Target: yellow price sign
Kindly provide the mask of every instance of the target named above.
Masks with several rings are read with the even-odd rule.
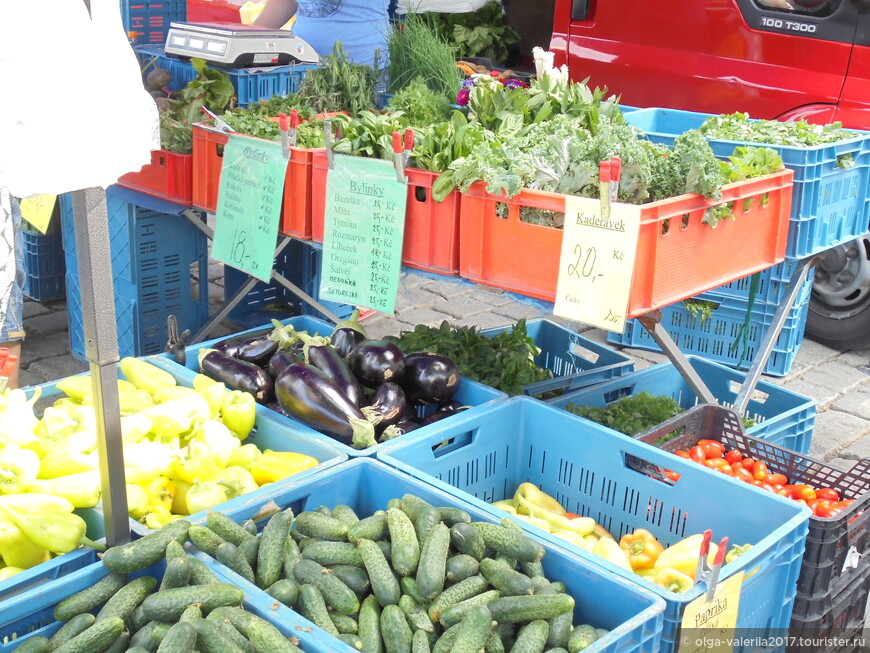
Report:
[[[43,194],[20,200],[20,205],[22,217],[41,233],[45,234],[50,223],[58,196],[51,194]]]
[[[554,310],[555,315],[612,331],[622,332],[624,328],[635,263],[641,211],[639,206],[620,203],[611,203],[609,215],[602,211],[601,202],[596,199],[568,196],[566,200],[565,220]]]
[[[682,619],[678,651],[682,653],[725,653],[733,650],[742,585],[744,581],[744,572],[742,571],[718,583],[711,601],[706,601],[706,591],[686,606]]]

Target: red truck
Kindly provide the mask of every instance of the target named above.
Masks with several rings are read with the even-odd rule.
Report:
[[[644,107],[663,107],[711,113],[747,112],[754,118],[790,120],[802,118],[815,123],[841,122],[847,127],[870,130],[870,0],[668,0],[662,3],[639,0],[556,0],[550,49],[556,53],[556,64],[567,63],[572,79],[590,78],[590,86],[605,86],[621,96],[622,104]],[[815,340],[841,348],[870,347],[870,234],[831,249],[817,267],[806,331]]]

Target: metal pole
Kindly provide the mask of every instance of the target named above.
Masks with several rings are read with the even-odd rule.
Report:
[[[108,223],[105,192],[98,187],[72,192],[75,239],[78,260],[85,352],[90,368],[95,411],[103,509],[107,544],[113,546],[130,541],[130,533],[126,492],[117,378],[118,351]]]

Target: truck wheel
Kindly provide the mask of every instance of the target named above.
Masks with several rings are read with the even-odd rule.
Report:
[[[858,349],[870,346],[870,233],[831,249],[816,267],[811,299],[807,321],[806,334],[815,341],[839,349]]]

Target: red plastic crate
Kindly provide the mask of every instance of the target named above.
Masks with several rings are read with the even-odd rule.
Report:
[[[721,200],[712,201],[695,194],[687,194],[641,206],[641,221],[634,273],[627,316],[634,317],[668,305],[769,267],[784,260],[794,171],[783,170],[777,173],[723,186]],[[564,213],[566,195],[526,189],[510,199],[486,193],[483,182],[477,182],[463,195],[460,207],[460,275],[474,282],[497,287],[549,301],[555,300],[563,230],[522,222],[519,208],[526,206]],[[714,230],[701,222],[706,209],[722,202],[733,202],[733,220],[721,220]],[[502,202],[507,208],[507,218],[498,218],[497,207]],[[744,200],[754,199],[744,212]]]
[[[326,191],[326,184],[328,168],[326,149],[313,151],[311,162],[311,218],[312,226],[311,239],[322,244],[324,236]]]
[[[145,165],[137,172],[128,173],[119,178],[118,185],[181,204],[189,205],[192,199],[193,187],[193,155],[176,153],[166,150],[156,150],[151,153],[151,163]]]
[[[222,22],[241,23],[240,7],[241,5],[223,0],[187,0],[187,21],[193,23]]]

